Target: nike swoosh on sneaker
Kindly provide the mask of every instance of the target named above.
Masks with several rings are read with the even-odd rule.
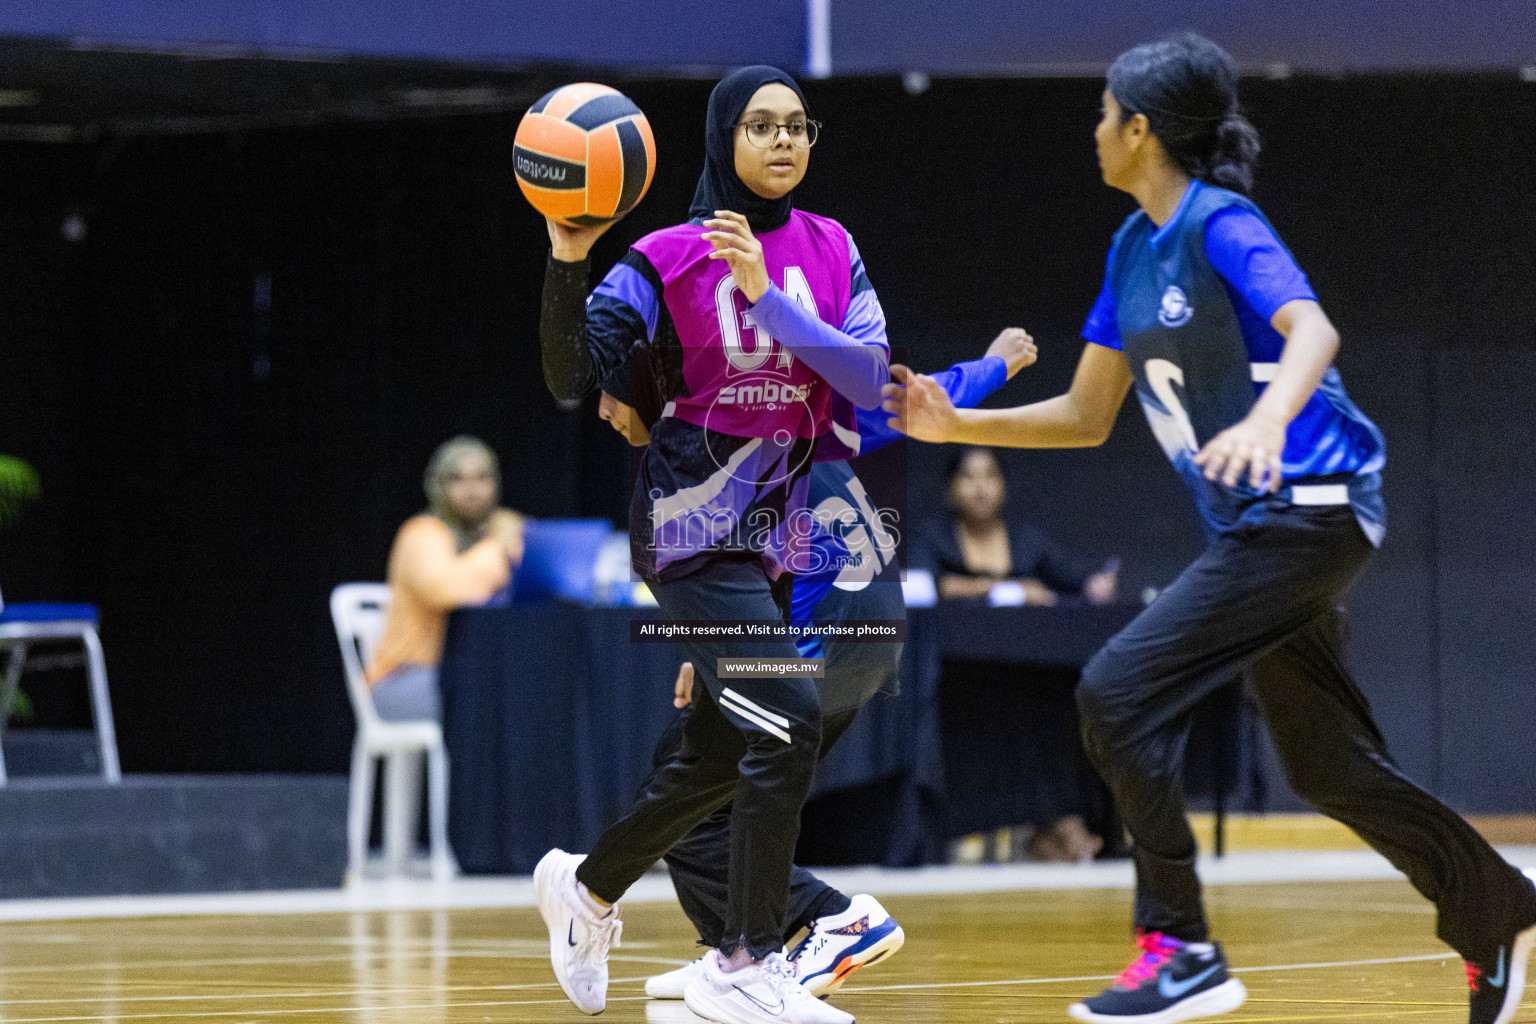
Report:
[[[1505,947],[1501,946],[1499,952],[1498,966],[1496,975],[1487,979],[1489,985],[1494,988],[1503,988],[1506,981],[1506,958]]]
[[[1218,971],[1222,965],[1216,964],[1197,975],[1181,981],[1176,981],[1168,974],[1162,975],[1159,979],[1158,986],[1159,994],[1168,999],[1178,999]]]
[[[733,986],[733,988],[744,997],[767,1013],[777,1016],[783,1013],[784,1009],[784,1003],[781,997],[776,1006],[770,1005],[755,997],[739,986]]]
[[[569,923],[568,930],[568,942],[571,947],[575,947],[577,944],[574,938],[573,929],[574,931],[574,921]]]

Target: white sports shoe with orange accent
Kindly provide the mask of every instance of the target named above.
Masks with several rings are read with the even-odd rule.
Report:
[[[894,955],[904,944],[904,931],[872,896],[862,894],[852,897],[849,909],[842,913],[816,919],[807,934],[788,956],[796,965],[797,978],[806,990],[819,998],[835,992],[853,972]]]

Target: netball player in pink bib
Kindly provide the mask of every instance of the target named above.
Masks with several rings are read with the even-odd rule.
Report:
[[[552,249],[544,290],[541,335],[546,382],[557,399],[581,398],[630,357],[631,345],[643,344],[668,403],[650,435],[630,506],[632,561],[669,619],[783,622],[796,561],[808,553],[808,473],[813,462],[857,455],[855,408],[874,409],[889,377],[884,317],[852,239],[838,222],[793,208],[790,193],[803,177],[818,130],[793,79],[778,69],[758,66],[732,73],[713,90],[707,114],[705,167],[686,223],[641,238],[588,297],[588,251],[606,226],[573,229],[550,222]],[[630,885],[713,810],[732,802],[729,902],[723,940],[685,992],[686,1004],[701,1017],[734,1023],[848,1024],[852,1017],[809,996],[781,952],[792,856],[820,742],[821,713],[811,678],[719,677],[718,658],[798,658],[792,640],[689,639],[684,646],[696,669],[695,707],[676,758],[656,771],[645,791],[584,858],[554,849],[537,865],[535,883],[557,978],[568,997],[588,1014],[605,1007],[608,950],[620,938],[619,900]]]

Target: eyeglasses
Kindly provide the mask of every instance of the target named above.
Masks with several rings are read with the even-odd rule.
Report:
[[[754,119],[750,121],[739,123],[736,127],[743,129],[747,140],[757,148],[768,148],[776,144],[781,130],[787,133],[791,144],[796,148],[807,149],[814,145],[818,138],[820,125],[816,120],[797,120],[786,123],[776,123],[771,121]]]

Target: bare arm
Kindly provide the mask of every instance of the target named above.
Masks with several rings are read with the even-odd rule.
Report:
[[[500,543],[504,549],[509,563],[515,566],[521,564],[524,548],[525,519],[521,514],[513,510],[499,507],[491,516],[486,527],[486,536]]]
[[[944,599],[960,599],[984,597],[999,580],[992,577],[967,576],[948,573],[940,576],[937,582],[938,596]]]
[[[1247,470],[1251,487],[1276,491],[1281,483],[1281,459],[1289,424],[1308,402],[1339,350],[1339,335],[1317,301],[1299,299],[1284,303],[1271,319],[1271,324],[1286,340],[1275,376],[1245,419],[1212,438],[1195,458],[1195,463],[1203,467],[1207,479],[1215,480],[1219,475],[1226,486],[1234,486]]]
[[[445,611],[485,601],[510,579],[508,552],[501,542],[489,536],[460,554],[455,552],[452,537],[445,526],[417,520],[409,524],[402,532],[392,557],[395,579],[428,605]]]
[[[1057,602],[1057,593],[1038,579],[1023,577],[1012,577],[1005,579],[945,574],[938,581],[938,592],[940,597],[946,599],[962,599],[987,597],[995,586],[1001,583],[1018,583],[1024,590],[1024,604],[1035,606],[1054,606]]]
[[[999,410],[955,409],[944,390],[933,379],[899,366],[892,368],[892,376],[901,383],[886,385],[884,409],[893,415],[889,426],[920,440],[997,446],[1039,448],[1092,447],[1105,442],[1133,380],[1123,353],[1090,343],[1084,348],[1069,392],[1051,399],[1028,405]]]

